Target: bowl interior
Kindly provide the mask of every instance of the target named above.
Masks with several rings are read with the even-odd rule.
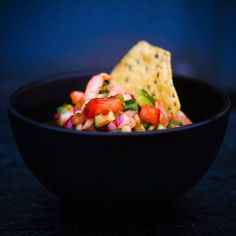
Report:
[[[93,71],[89,71],[87,72],[79,72],[75,74],[56,77],[46,80],[35,82],[20,89],[12,96],[10,103],[15,109],[23,115],[36,121],[43,122],[47,122],[53,120],[53,116],[56,112],[56,108],[62,104],[70,102],[69,95],[71,91],[76,90],[84,91],[89,78],[97,72]],[[218,115],[225,110],[229,102],[224,94],[216,88],[209,85],[207,83],[192,79],[184,78],[180,76],[174,76],[174,83],[179,96],[182,107],[181,108],[190,118],[194,123],[202,121]]]

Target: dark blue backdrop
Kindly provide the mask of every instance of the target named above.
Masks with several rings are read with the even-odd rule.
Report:
[[[0,2],[1,35],[0,40],[0,94],[8,94],[16,87],[26,82],[42,77],[67,71],[71,71],[88,68],[113,66],[128,49],[140,39],[145,39],[172,52],[174,69],[175,73],[190,75],[203,79],[209,80],[214,83],[227,88],[236,87],[236,62],[235,57],[236,53],[235,46],[236,39],[235,20],[234,14],[236,10],[233,2],[228,1],[218,4],[214,1],[198,1],[194,2],[185,0],[145,1],[69,1],[15,1]]]

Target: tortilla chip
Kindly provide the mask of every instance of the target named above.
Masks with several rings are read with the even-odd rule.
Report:
[[[179,99],[177,93],[173,84],[172,76],[171,61],[171,53],[158,47],[156,47],[151,45],[145,41],[140,41],[124,56],[111,73],[111,75],[113,78],[112,83],[119,84],[127,88],[128,90],[136,95],[140,89],[144,89],[151,95],[156,97],[162,102],[164,107],[173,115],[177,113],[180,109],[180,104]]]

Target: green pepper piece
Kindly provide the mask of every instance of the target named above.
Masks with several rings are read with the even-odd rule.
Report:
[[[143,124],[145,129],[149,129],[148,128],[151,124],[147,122]]]
[[[108,80],[104,80],[103,85],[104,86],[106,86],[110,84],[110,81]]]
[[[153,97],[148,94],[146,90],[142,89],[138,94],[136,98],[138,105],[141,107],[148,105],[153,106],[155,105],[155,101]]]
[[[63,113],[67,111],[73,107],[72,105],[68,104],[61,106],[57,108],[57,112],[59,113]]]
[[[118,129],[113,130],[110,132],[122,132],[122,129],[120,128]]]
[[[174,121],[170,122],[169,122],[167,126],[167,128],[174,128],[183,126],[184,125],[180,122]]]
[[[123,106],[125,106],[125,102],[123,94],[121,97],[120,95],[120,99]]]
[[[124,111],[133,110],[133,111],[137,111],[138,109],[137,102],[136,104],[136,99],[132,99],[124,101],[124,105],[125,103],[124,107]]]
[[[100,94],[108,94],[109,92],[109,90],[105,88],[105,89],[100,90],[99,93]]]

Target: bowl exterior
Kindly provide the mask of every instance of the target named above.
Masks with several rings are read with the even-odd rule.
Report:
[[[182,195],[194,185],[204,174],[210,166],[221,146],[227,125],[229,112],[211,122],[177,132],[165,133],[151,133],[147,135],[104,136],[63,132],[38,126],[16,116],[10,109],[9,112],[10,124],[20,153],[31,171],[44,186],[54,193],[67,200],[86,208],[115,210],[129,207],[144,209],[153,207],[158,203],[171,201]]]

